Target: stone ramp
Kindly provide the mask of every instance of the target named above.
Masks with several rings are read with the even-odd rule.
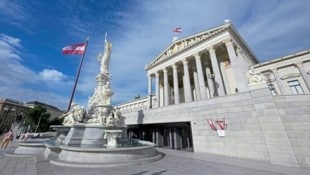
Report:
[[[242,174],[261,175],[308,175],[310,171],[310,167],[293,167],[274,165],[267,162],[236,158],[203,153],[197,153],[164,149],[158,149],[158,151],[164,153],[165,155],[161,160],[147,164],[115,167],[97,168],[73,167],[59,166],[52,164],[41,155],[31,156],[30,155],[24,156],[9,153],[14,151],[14,148],[8,148],[6,149],[0,149],[0,175],[82,175],[89,174],[98,175],[96,174],[105,175],[165,175],[183,175],[187,174],[194,175],[199,175],[203,174],[210,175],[218,174],[225,175],[238,175]]]
[[[36,157],[34,156],[23,156],[6,154],[2,154],[0,160],[0,175],[37,175],[36,166]]]

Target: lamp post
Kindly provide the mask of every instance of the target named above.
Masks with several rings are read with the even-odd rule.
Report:
[[[42,115],[43,114],[41,114],[37,125],[35,130],[35,134],[36,133],[41,121]]]

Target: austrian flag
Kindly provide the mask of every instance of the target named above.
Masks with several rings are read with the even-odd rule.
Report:
[[[176,27],[178,28],[173,29],[173,32],[181,33],[182,31],[181,27]]]
[[[84,54],[86,46],[86,43],[81,43],[79,44],[72,45],[68,46],[65,46],[62,50],[62,54],[76,54],[80,55]]]

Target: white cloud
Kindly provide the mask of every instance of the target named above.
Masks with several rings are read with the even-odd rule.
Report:
[[[45,69],[38,73],[40,78],[41,79],[48,82],[50,81],[55,82],[60,82],[66,80],[68,77],[61,72],[58,71],[54,69]]]
[[[9,98],[25,101],[41,100],[43,102],[52,102],[49,104],[54,104],[58,106],[64,107],[65,101],[67,95],[58,95],[57,92],[49,90],[50,88],[63,91],[72,85],[72,80],[61,72],[54,69],[44,69],[38,73],[37,73],[30,68],[22,64],[23,60],[19,50],[24,48],[21,44],[21,40],[17,38],[3,34],[0,34],[0,62],[1,60],[0,68],[1,72],[0,77],[0,97]],[[31,84],[31,87],[27,86]]]

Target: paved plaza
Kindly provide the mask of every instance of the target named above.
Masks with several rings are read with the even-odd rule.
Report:
[[[98,175],[175,175],[199,175],[203,174],[208,175],[254,175],[285,175],[283,174],[292,175],[310,175],[310,167],[290,167],[270,164],[270,163],[258,161],[241,159],[215,155],[202,153],[195,153],[182,151],[178,151],[166,149],[157,149],[165,155],[161,160],[151,163],[142,165],[130,166],[99,168],[77,168],[57,166],[49,163],[49,161],[45,160],[40,156],[23,156],[11,154],[16,147],[14,143],[8,148],[0,148],[0,175]]]

